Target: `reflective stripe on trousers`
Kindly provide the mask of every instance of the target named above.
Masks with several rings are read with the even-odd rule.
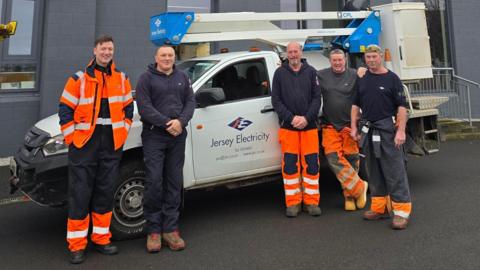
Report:
[[[319,147],[318,140],[318,133],[317,129],[313,129],[305,131],[294,131],[283,128],[279,130],[279,140],[282,150],[282,173],[284,181],[285,198],[287,207],[303,203],[307,205],[318,205],[320,200],[319,187],[319,168],[318,151]]]
[[[105,245],[110,243],[111,234],[109,230],[112,212],[111,211],[104,214],[100,214],[93,212],[85,218],[80,220],[70,219],[70,217],[67,221],[67,241],[69,245],[69,251],[75,251],[85,249],[87,245],[87,241],[88,231],[90,216],[92,217],[92,229],[91,240],[95,243],[101,245]]]
[[[331,125],[322,126],[322,143],[327,160],[331,169],[335,174],[343,189],[345,197],[350,197],[357,198],[362,195],[364,184],[358,174],[359,164],[359,150],[357,142],[352,139],[350,135],[351,128],[346,127],[339,131],[338,131]]]
[[[108,229],[110,225],[111,213],[113,205],[114,185],[119,175],[119,166],[122,155],[122,149],[114,150],[113,133],[111,126],[102,126],[98,125],[95,129],[91,139],[81,148],[77,148],[73,144],[69,146],[68,157],[69,166],[68,227],[69,232],[83,231],[88,229],[88,218],[85,222],[84,220],[90,216],[92,217],[93,229],[91,237],[93,242],[100,244],[108,244],[110,240],[111,235]],[[68,238],[69,249],[73,251],[85,248],[87,241],[86,236],[81,238]],[[74,235],[78,236],[78,233],[70,233],[70,236]],[[82,225],[75,225],[83,220]]]
[[[410,214],[411,210],[411,199],[406,170],[405,165],[405,155],[403,147],[399,149],[394,145],[395,131],[395,127],[391,117],[378,121],[372,124],[368,133],[362,150],[366,155],[366,161],[369,178],[369,188],[372,199],[372,204],[374,197],[380,198],[381,197],[389,196],[392,202],[392,206],[393,210],[398,212],[402,215]],[[381,158],[377,158],[375,151],[375,145],[372,143],[374,132],[380,136],[379,145]],[[372,207],[372,212],[377,210]]]

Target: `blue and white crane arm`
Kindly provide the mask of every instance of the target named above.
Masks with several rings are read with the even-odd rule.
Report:
[[[192,12],[169,12],[158,15],[152,16],[150,20],[151,40],[155,45],[172,44],[170,45],[223,41],[256,40],[274,46],[284,46],[291,41],[296,41],[304,45],[308,38],[316,38],[328,36],[343,37],[339,44],[349,52],[361,52],[364,47],[371,44],[378,44],[378,37],[381,31],[380,16],[379,11],[358,11],[356,12],[285,12],[263,13],[250,12],[228,13],[210,13],[200,14]],[[298,29],[282,29],[273,22],[293,20],[352,20],[348,27],[342,28]]]

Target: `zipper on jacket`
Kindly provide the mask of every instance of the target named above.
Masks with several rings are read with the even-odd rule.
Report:
[[[95,92],[94,99],[93,110],[91,122],[91,126],[93,126],[94,122],[95,112],[96,102],[98,90],[98,82],[96,82]]]

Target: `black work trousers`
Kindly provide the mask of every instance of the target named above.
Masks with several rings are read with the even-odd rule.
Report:
[[[143,207],[147,233],[167,233],[172,232],[178,229],[179,208],[181,203],[181,197],[183,186],[183,169],[185,157],[185,144],[187,133],[184,129],[182,134],[174,138],[164,130],[157,128],[152,129],[144,126],[142,133],[142,140],[146,175]]]
[[[366,161],[369,178],[369,188],[372,197],[383,197],[389,195],[393,202],[401,203],[410,202],[411,200],[407,174],[405,164],[405,155],[403,146],[397,149],[394,142],[396,130],[393,122],[390,117],[376,122],[370,129],[366,146],[362,151],[366,154]],[[379,146],[377,152],[375,149],[375,144]]]
[[[97,125],[92,136],[86,144],[81,148],[77,148],[72,143],[69,147],[68,155],[69,177],[69,185],[68,218],[78,220],[83,219],[91,212],[102,214],[112,211],[115,182],[119,176],[119,166],[122,155],[122,148],[114,150],[112,125]]]

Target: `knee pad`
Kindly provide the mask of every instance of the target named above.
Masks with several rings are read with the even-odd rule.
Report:
[[[337,153],[335,152],[332,153],[328,154],[327,153],[326,158],[327,160],[329,165],[334,171],[336,173],[343,169],[343,165],[339,162],[339,158]]]
[[[298,173],[298,169],[297,165],[298,159],[298,155],[296,154],[288,153],[284,153],[284,164],[283,171],[285,174],[292,175],[296,173]]]
[[[316,153],[311,154],[305,155],[305,160],[307,165],[306,172],[310,175],[317,175],[319,171],[319,163],[318,154]]]

